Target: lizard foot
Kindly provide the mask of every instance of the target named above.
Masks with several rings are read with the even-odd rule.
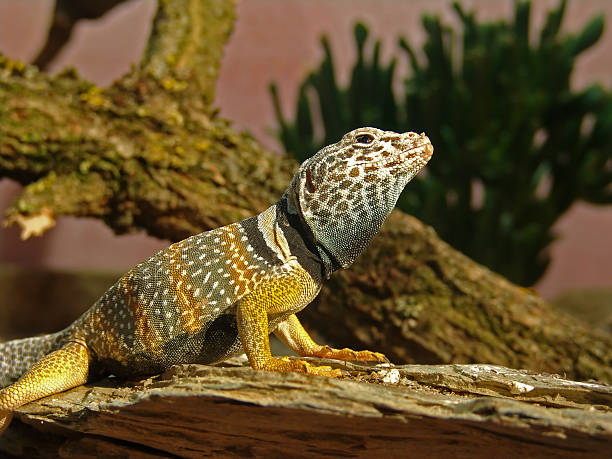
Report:
[[[12,411],[4,410],[0,410],[0,436],[7,429],[11,422],[13,416],[13,412]]]
[[[315,357],[341,360],[346,361],[367,361],[390,362],[385,355],[381,353],[366,350],[360,351],[356,351],[347,348],[341,349],[335,349],[328,346],[322,346],[321,349],[310,355]]]
[[[263,369],[270,371],[276,371],[297,372],[320,376],[335,378],[343,377],[343,372],[338,369],[333,369],[328,366],[315,366],[305,361],[297,359],[290,359],[286,356],[281,358],[271,358],[265,365]]]

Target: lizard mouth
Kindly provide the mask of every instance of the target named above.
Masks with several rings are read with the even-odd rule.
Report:
[[[395,155],[390,158],[386,158],[373,161],[362,161],[354,165],[365,165],[365,171],[371,171],[376,169],[400,167],[402,169],[408,169],[415,164],[419,168],[424,166],[431,158],[433,154],[433,146],[428,137],[422,134],[419,143]]]
[[[404,163],[406,159],[417,158],[421,159],[426,164],[431,158],[433,154],[433,146],[430,141],[428,137],[423,134],[420,142],[407,150],[400,153],[397,158],[387,163],[385,166],[388,167],[392,165],[398,165]]]

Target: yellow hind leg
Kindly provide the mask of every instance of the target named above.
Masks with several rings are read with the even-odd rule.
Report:
[[[0,435],[8,426],[12,418],[12,412],[21,406],[32,401],[69,389],[87,382],[91,358],[87,347],[84,342],[74,341],[60,349],[49,354],[36,363],[15,383],[0,390]]]

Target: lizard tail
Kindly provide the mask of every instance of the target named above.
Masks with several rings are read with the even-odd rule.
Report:
[[[53,334],[21,339],[0,343],[0,388],[6,387],[17,380],[35,363],[49,353],[61,347],[65,335],[63,331]],[[2,417],[0,412],[0,430],[2,430]]]

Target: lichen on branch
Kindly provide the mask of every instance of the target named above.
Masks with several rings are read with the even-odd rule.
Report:
[[[279,197],[295,164],[260,148],[248,135],[234,132],[227,121],[217,117],[210,105],[223,47],[231,31],[234,17],[233,3],[221,0],[166,0],[159,3],[147,49],[141,64],[109,88],[102,88],[80,79],[73,69],[54,76],[39,72],[35,67],[0,57],[0,176],[20,181],[26,188],[8,211],[6,222],[20,224],[23,236],[32,232],[25,223],[65,215],[102,218],[118,233],[144,229],[153,235],[174,240],[249,216],[254,210],[261,210]],[[53,225],[51,220],[39,232]],[[246,185],[244,177],[250,177],[251,183]]]

